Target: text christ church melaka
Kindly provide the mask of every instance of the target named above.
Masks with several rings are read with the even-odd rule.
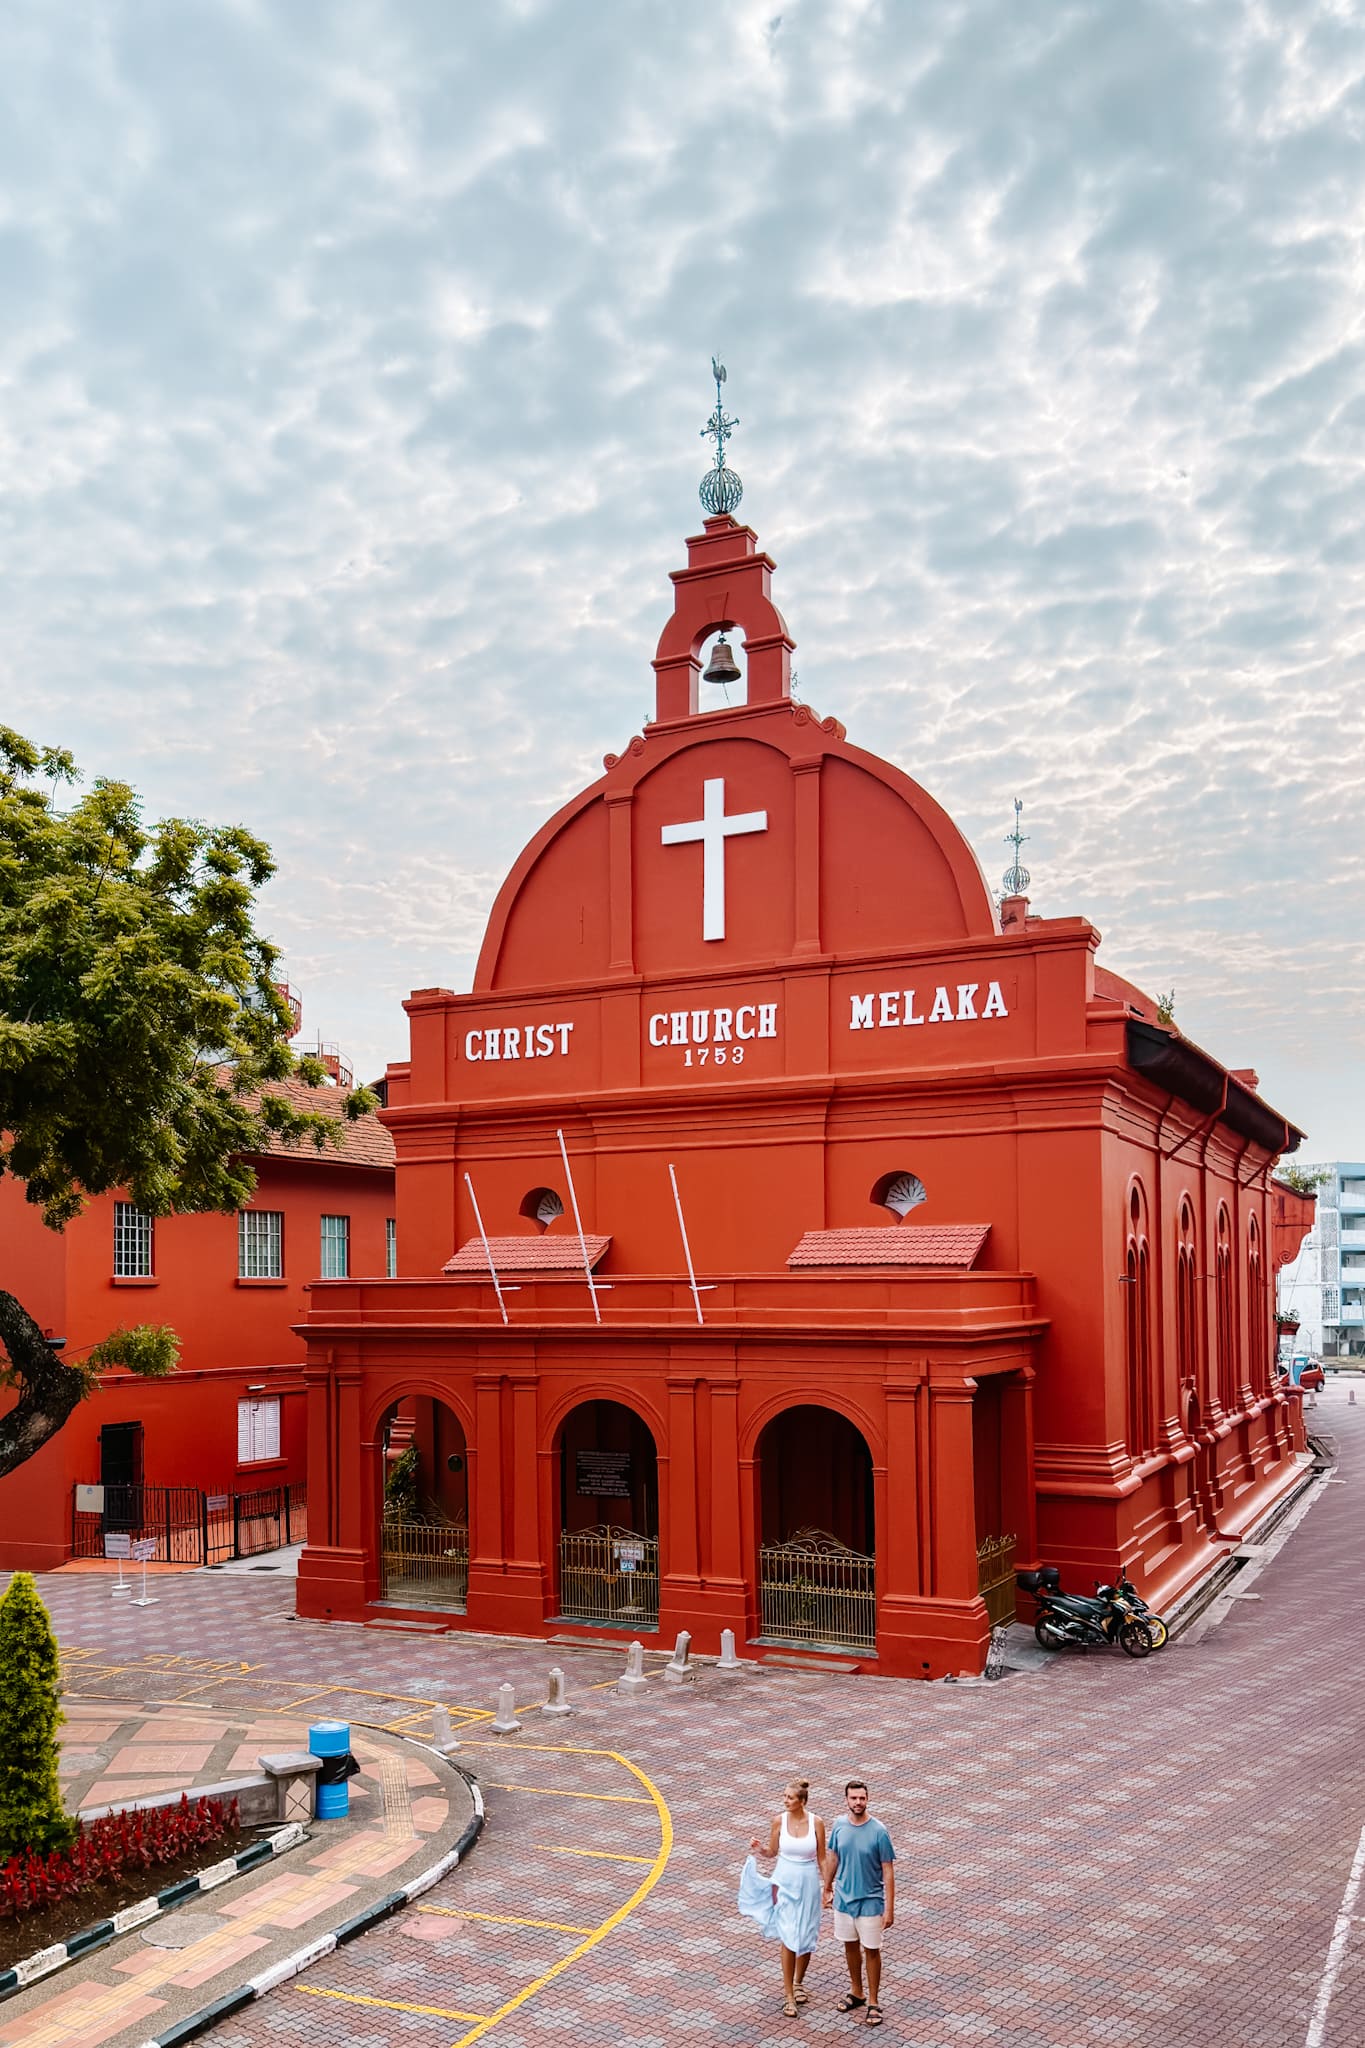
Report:
[[[1021,896],[996,908],[966,840],[918,784],[789,697],[792,646],[753,532],[722,511],[691,541],[656,657],[657,718],[525,848],[494,905],[471,993],[413,992],[410,1060],[389,1069],[386,1120],[397,1148],[399,1278],[315,1283],[307,1324],[312,1538],[300,1564],[299,1610],[315,1617],[439,1611],[454,1629],[668,1641],[683,1627],[709,1652],[729,1627],[748,1655],[839,1655],[869,1671],[918,1676],[979,1669],[1016,1569],[1052,1561],[1081,1589],[1124,1568],[1156,1605],[1169,1603],[1243,1537],[1297,1478],[1298,1416],[1272,1386],[1272,1165],[1300,1136],[1254,1089],[1160,1021],[1150,999],[1096,962],[1099,933],[1082,918],[1035,918]],[[744,633],[747,701],[699,713],[700,652],[722,626]]]

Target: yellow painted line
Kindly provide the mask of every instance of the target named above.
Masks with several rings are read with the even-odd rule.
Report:
[[[593,1928],[545,1920],[462,1911],[458,1909],[424,1905],[416,1908],[418,1912],[464,1920],[471,1920],[489,1924],[522,1926],[587,1936],[595,1932]]]
[[[480,1781],[493,1789],[504,1789],[529,1792],[538,1795],[600,1801],[608,1803],[632,1803],[647,1805],[654,1802],[636,1795],[612,1795],[523,1784],[484,1780]]]
[[[587,1857],[596,1860],[611,1860],[639,1864],[647,1864],[654,1860],[650,1858],[613,1852],[602,1852],[579,1848],[535,1843],[531,1846],[549,1853]]]
[[[673,1842],[673,1827],[669,1808],[655,1785],[638,1766],[619,1753],[565,1745],[559,1753],[606,1756],[625,1767],[640,1783],[655,1805],[659,1817],[661,1837],[660,1846],[646,1874],[626,1902],[572,1950],[504,2003],[494,2014],[475,2023],[451,2048],[468,2048],[599,1943],[629,1916],[654,1887],[667,1864]]]
[[[451,2009],[438,2008],[434,2006],[396,2001],[323,1987],[295,1984],[294,1989],[304,1995],[321,1996],[368,2007],[402,2011],[419,2015],[487,2023],[487,2016]]]

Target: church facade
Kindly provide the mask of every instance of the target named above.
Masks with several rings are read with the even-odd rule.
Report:
[[[1273,1165],[1301,1135],[1255,1089],[1184,1038],[1143,993],[1098,963],[1099,933],[1083,917],[1035,918],[1021,895],[996,906],[965,838],[923,788],[790,696],[791,642],[753,532],[722,511],[691,539],[656,655],[657,715],[525,848],[494,904],[471,993],[423,988],[409,998],[411,1057],[389,1070],[384,1118],[396,1146],[398,1277],[316,1283],[306,1321],[311,1535],[299,1576],[299,1611],[317,1617],[442,1616],[452,1628],[666,1642],[682,1627],[711,1652],[729,1627],[748,1656],[837,1658],[869,1671],[925,1677],[981,1668],[993,1618],[1010,1610],[1014,1569],[1052,1561],[1081,1588],[1125,1568],[1155,1605],[1178,1597],[1297,1482],[1301,1422],[1273,1383]],[[744,635],[745,702],[699,710],[702,653],[721,628]]]

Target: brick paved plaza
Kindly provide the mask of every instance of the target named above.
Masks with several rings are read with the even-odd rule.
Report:
[[[928,2044],[995,2042],[1021,2048],[1140,2043],[1146,2048],[1344,2048],[1365,2038],[1365,1935],[1352,1925],[1324,2027],[1309,2029],[1365,1810],[1358,1648],[1365,1603],[1358,1566],[1365,1415],[1335,1383],[1315,1419],[1339,1439],[1341,1468],[1291,1539],[1217,1627],[1139,1665],[1107,1653],[1060,1657],[1042,1672],[970,1689],[766,1669],[730,1679],[704,1666],[692,1687],[667,1688],[658,1671],[641,1699],[616,1697],[617,1654],[298,1623],[284,1582],[203,1574],[161,1579],[155,1609],[114,1608],[101,1578],[57,1575],[42,1582],[67,1651],[71,1692],[98,1699],[196,1701],[218,1713],[342,1716],[423,1735],[434,1701],[447,1703],[486,1792],[490,1824],[467,1866],[409,1910],[215,2030],[214,2048],[282,2048],[344,2041],[352,2048],[446,2048],[490,2037],[498,2048],[699,2041],[736,2048],[799,2036],[842,2039],[858,2022],[835,2013],[842,1958],[827,1930],[810,1971],[811,2002],[797,2022],[782,2018],[776,1953],[734,1914],[734,1892],[745,1845],[795,1768],[812,1779],[812,1805],[832,1817],[848,1773],[864,1772],[900,1850],[897,1926],[888,1941],[883,2039]],[[564,1664],[577,1715],[555,1723],[536,1710],[550,1663]],[[486,1727],[496,1685],[513,1680],[525,1734],[498,1739]]]

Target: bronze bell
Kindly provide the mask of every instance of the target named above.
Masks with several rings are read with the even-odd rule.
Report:
[[[726,684],[739,680],[741,673],[727,639],[722,635],[715,644],[708,667],[704,670],[703,680],[708,683]]]

